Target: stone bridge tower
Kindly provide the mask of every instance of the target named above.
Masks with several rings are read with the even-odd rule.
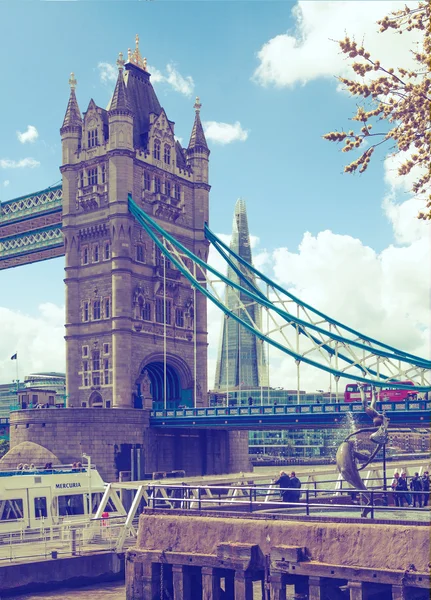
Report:
[[[200,119],[200,102],[196,99],[194,123],[188,147],[184,150],[174,136],[174,123],[169,120],[152,87],[145,60],[140,55],[137,39],[136,49],[129,53],[127,64],[119,55],[118,77],[112,98],[106,111],[91,100],[82,118],[75,94],[76,79],[70,78],[70,96],[62,128],[63,228],[65,244],[67,409],[55,411],[15,411],[11,419],[11,448],[28,441],[47,447],[63,464],[81,460],[83,453],[89,455],[106,481],[113,481],[120,471],[149,472],[182,469],[189,475],[247,471],[248,465],[248,432],[223,430],[154,429],[149,426],[149,408],[166,404],[168,408],[207,404],[207,342],[206,299],[200,294],[195,294],[186,280],[159,252],[128,211],[128,195],[163,227],[195,253],[206,260],[208,248],[204,235],[204,224],[208,219],[208,163],[209,153]]]
[[[62,128],[63,226],[65,249],[67,390],[69,407],[139,408],[165,405],[169,408],[207,404],[207,342],[206,299],[200,294],[194,294],[190,285],[161,253],[128,211],[128,195],[163,227],[195,253],[207,259],[208,247],[203,231],[209,204],[208,166],[209,152],[201,122],[199,98],[195,104],[195,119],[188,147],[184,149],[175,138],[174,125],[161,106],[150,81],[145,58],[141,57],[137,37],[135,50],[128,53],[128,60],[118,59],[118,77],[113,95],[107,109],[100,108],[91,100],[82,118],[75,94],[76,81],[72,74],[70,81],[70,96]]]

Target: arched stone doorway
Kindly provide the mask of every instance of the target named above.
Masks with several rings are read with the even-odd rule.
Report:
[[[94,391],[91,395],[89,399],[89,407],[96,408],[103,408],[103,399],[100,393],[96,391]]]
[[[193,407],[193,383],[191,379],[191,375],[188,367],[184,361],[178,357],[168,356],[166,363],[166,405],[167,409],[175,409],[179,407]],[[152,405],[154,410],[160,410],[164,408],[165,404],[165,372],[163,356],[157,355],[151,357],[141,365],[139,378],[137,382],[137,391],[135,405],[136,408],[142,408],[143,404],[143,382],[146,377],[150,380],[149,391],[152,398]]]

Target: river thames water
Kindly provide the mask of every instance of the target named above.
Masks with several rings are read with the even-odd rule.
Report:
[[[125,600],[125,587],[124,583],[113,582],[113,583],[98,584],[94,586],[90,586],[77,589],[60,589],[49,592],[45,591],[43,592],[26,594],[12,597],[15,600],[99,600]]]

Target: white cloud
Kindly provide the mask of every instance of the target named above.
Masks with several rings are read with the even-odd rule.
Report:
[[[249,131],[243,129],[239,121],[237,121],[233,124],[213,121],[205,121],[203,124],[204,129],[207,140],[209,140],[219,144],[224,145],[237,141],[243,141],[247,140]]]
[[[17,131],[17,137],[20,143],[24,144],[27,143],[32,143],[36,141],[36,140],[39,136],[39,134],[35,126],[29,125],[28,124],[26,132],[23,132]]]
[[[429,297],[431,286],[429,230],[427,224],[416,220],[417,206],[412,198],[398,203],[388,195],[383,202],[384,212],[393,228],[396,245],[392,244],[379,253],[364,244],[361,240],[348,235],[340,235],[328,230],[319,232],[316,236],[306,231],[298,248],[281,247],[271,252],[265,250],[259,251],[258,239],[255,245],[253,260],[255,266],[303,301],[344,324],[385,343],[429,359],[431,354],[430,341]],[[292,359],[271,347],[270,352],[271,385],[296,390],[296,364]],[[213,386],[222,314],[214,306],[209,306],[209,386]],[[302,365],[300,373],[300,387],[311,392],[318,389],[335,390],[335,381],[321,371]],[[221,258],[214,259],[214,252],[210,251],[210,262],[225,274],[226,269]],[[339,380],[339,393],[343,390],[346,380]],[[230,236],[221,236],[227,243]]]
[[[6,169],[23,168],[34,168],[40,166],[40,162],[30,157],[16,161],[9,159],[0,159],[0,168]]]
[[[106,84],[113,82],[115,83],[117,79],[118,75],[118,69],[115,65],[105,62],[99,62],[98,65],[99,73],[101,81]]]
[[[171,86],[173,90],[189,97],[193,94],[194,88],[194,82],[192,76],[185,76],[181,75],[172,62],[166,65],[166,74],[163,74],[160,70],[153,66],[148,66],[148,70],[151,74],[151,83],[165,83]]]
[[[363,39],[365,47],[384,65],[395,66],[399,64],[406,65],[412,40],[418,40],[421,34],[416,32],[401,36],[392,31],[378,33],[377,21],[394,10],[402,9],[406,3],[392,0],[368,2],[347,0],[323,2],[317,1],[299,1],[292,10],[295,21],[295,31],[286,33],[282,32],[265,43],[257,54],[259,64],[253,75],[254,81],[263,86],[272,85],[278,87],[291,86],[298,83],[304,84],[317,78],[327,77],[335,79],[337,75],[353,77],[349,60],[341,52],[337,43],[333,41],[343,39],[346,33],[360,43]]]
[[[175,91],[189,97],[191,96],[194,90],[194,82],[192,76],[183,76],[175,67],[173,63],[168,63],[166,66],[165,73],[153,66],[147,66],[148,70],[151,75],[151,80],[152,84],[163,83],[168,85]],[[98,67],[101,81],[106,84],[115,83],[118,76],[118,68],[112,64],[104,62],[99,62]]]
[[[0,328],[2,332],[0,339],[0,382],[8,382],[16,378],[16,363],[9,358],[18,351],[19,376],[21,380],[26,375],[32,372],[43,371],[65,371],[64,315],[64,307],[60,307],[50,303],[46,303],[39,306],[39,314],[33,317],[14,310],[0,307]]]
[[[10,183],[10,181],[8,180],[4,180],[3,183],[3,187],[8,187]]]

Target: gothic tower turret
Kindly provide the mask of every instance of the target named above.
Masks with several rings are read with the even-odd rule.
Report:
[[[82,132],[82,119],[75,93],[75,89],[77,82],[74,76],[74,73],[71,73],[69,81],[70,89],[70,94],[65,116],[60,132],[62,143],[62,164],[70,164],[76,161],[77,157],[76,156],[81,144]]]
[[[198,96],[194,104],[195,114],[195,118],[187,151],[187,163],[191,168],[193,173],[194,181],[199,184],[204,184],[198,187],[204,192],[208,192],[205,186],[208,182],[208,168],[210,151],[208,147],[200,117],[200,112],[202,105]],[[202,193],[202,209],[206,203],[208,209],[208,196],[205,202],[205,193]],[[203,214],[204,222],[208,222],[208,213]]]
[[[204,235],[204,224],[208,219],[209,186],[208,181],[208,149],[199,115],[200,103],[195,104],[196,116],[188,149],[184,150],[174,136],[174,124],[161,106],[152,86],[146,60],[140,53],[138,36],[136,48],[128,51],[127,63],[119,54],[117,82],[107,111],[91,100],[81,120],[72,84],[71,97],[62,131],[68,143],[62,165],[64,200],[63,227],[66,249],[66,340],[68,403],[70,407],[140,408],[205,405],[207,401],[207,330],[205,297],[194,292],[188,282],[162,254],[128,211],[128,195],[166,230],[203,258],[207,259],[208,245]]]

